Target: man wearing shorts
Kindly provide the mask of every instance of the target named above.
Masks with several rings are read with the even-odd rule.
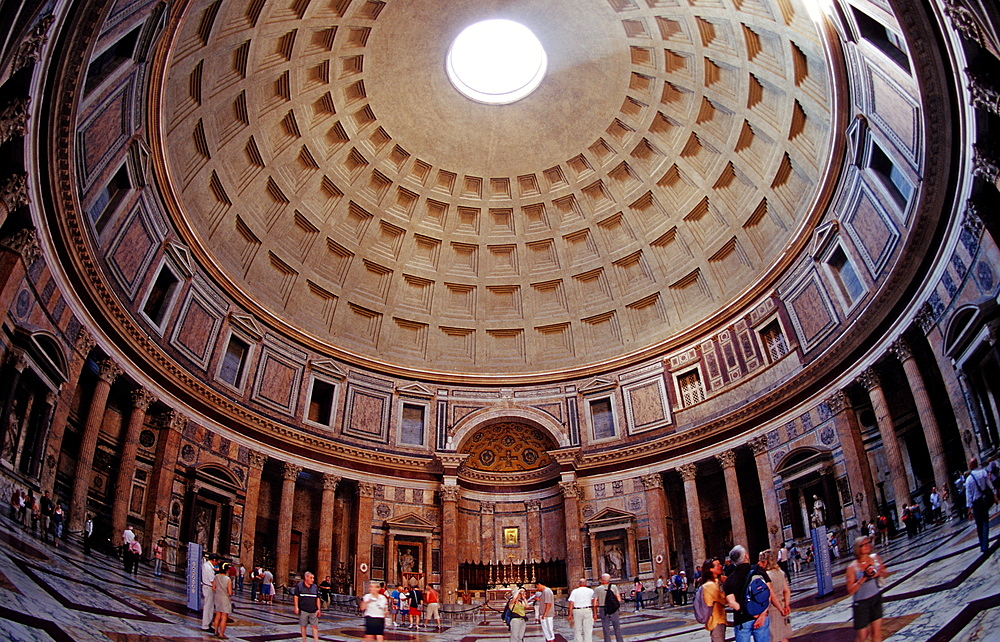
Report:
[[[437,629],[440,630],[441,624],[439,609],[439,595],[432,585],[428,584],[424,595],[425,609],[425,624],[429,627],[430,623],[432,619],[436,621]]]
[[[269,604],[272,603],[274,590],[273,581],[273,574],[268,570],[264,570],[262,574],[261,597],[262,601]]]
[[[312,626],[313,641],[318,642],[318,624],[321,612],[318,587],[314,581],[314,574],[306,570],[303,581],[297,583],[292,592],[295,612],[299,619],[302,642],[307,642],[307,627]]]

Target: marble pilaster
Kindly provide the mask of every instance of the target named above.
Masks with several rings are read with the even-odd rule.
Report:
[[[650,536],[654,568],[653,567],[654,576],[666,576],[669,571],[670,555],[670,544],[666,536],[666,503],[664,493],[662,476],[659,472],[641,476],[646,500],[647,512],[650,528]],[[592,548],[592,558],[596,553],[596,549]]]
[[[825,400],[832,415],[833,425],[837,432],[844,458],[847,475],[855,489],[860,488],[861,497],[853,497],[855,516],[859,525],[863,521],[872,521],[877,514],[877,500],[872,472],[867,458],[860,427],[855,411],[844,391],[838,390]]]
[[[361,481],[358,485],[358,524],[356,555],[356,566],[354,570],[355,584],[355,595],[362,595],[367,592],[367,583],[371,577],[370,572],[372,537],[372,523],[374,512],[374,484]]]
[[[583,560],[582,555],[583,543],[581,535],[578,500],[580,492],[579,486],[575,480],[560,481],[559,486],[563,496],[563,501],[566,531],[566,565],[568,586],[575,586],[577,579],[584,577]]]
[[[267,457],[264,453],[250,450],[248,456],[248,466],[245,498],[242,519],[241,548],[241,560],[246,567],[255,564],[255,537],[259,506],[260,487],[262,478],[262,473]]]
[[[454,603],[457,599],[459,584],[458,504],[461,493],[460,487],[453,484],[444,484],[441,489],[442,507],[441,577],[441,598],[443,602]]]
[[[168,516],[182,431],[186,423],[186,418],[172,411],[160,416],[160,431],[154,463],[147,492],[147,500],[145,512],[146,526],[142,533],[144,550],[151,551],[153,542],[166,537]]]

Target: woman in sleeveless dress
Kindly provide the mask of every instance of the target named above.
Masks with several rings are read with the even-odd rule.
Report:
[[[232,579],[227,571],[216,574],[213,584],[215,611],[213,623],[213,627],[216,632],[216,636],[220,639],[228,639],[225,633],[229,614],[231,610]]]
[[[791,593],[787,577],[778,564],[777,556],[770,550],[768,556],[767,573],[771,580],[772,598],[768,610],[770,621],[770,630],[771,640],[775,642],[786,642],[791,635],[792,631],[790,623],[790,601]]]

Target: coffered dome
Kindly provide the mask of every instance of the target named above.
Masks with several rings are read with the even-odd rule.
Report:
[[[449,3],[447,12],[430,0],[404,2],[253,2],[248,5],[195,0],[174,16],[166,35],[172,42],[150,72],[163,78],[152,112],[156,169],[175,224],[218,283],[247,308],[306,344],[349,361],[430,372],[487,374],[549,372],[642,358],[722,323],[768,292],[812,230],[830,183],[836,97],[824,40],[799,0],[737,0],[735,10],[707,0],[686,3],[585,0],[524,1],[503,6],[466,0]],[[492,18],[514,19],[535,32],[547,55],[548,71],[535,92],[509,105],[486,105],[463,97],[448,80],[444,61],[455,35],[472,22]]]

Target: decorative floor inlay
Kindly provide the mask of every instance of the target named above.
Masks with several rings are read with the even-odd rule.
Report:
[[[85,558],[73,543],[56,550],[0,515],[0,635],[0,639],[18,642],[144,642],[148,641],[201,642],[216,639],[200,630],[200,614],[186,610],[183,579],[176,576],[153,577],[149,566],[142,566],[138,578],[125,575],[118,560],[96,552]],[[983,641],[995,639],[1000,622],[1000,596],[994,582],[1000,570],[1000,536],[992,538],[988,554],[980,555],[972,522],[951,521],[929,529],[912,540],[900,537],[878,552],[893,572],[885,589],[883,630],[887,639],[905,641]],[[848,558],[835,560],[834,594],[815,598],[816,581],[807,568],[792,580],[794,642],[829,642],[852,639],[851,598],[846,595],[843,577]],[[234,613],[225,634],[232,640],[246,642],[299,641],[299,628],[289,600],[268,605],[248,601],[249,587],[245,593],[234,595]],[[622,630],[626,642],[702,642],[708,635],[694,619],[690,606],[658,609],[650,606],[636,614],[630,602],[622,607]],[[403,626],[387,628],[385,639],[391,642],[474,642],[507,640],[509,634],[494,611],[475,621],[458,621],[414,630]],[[351,608],[336,607],[323,613],[319,638],[325,642],[359,641],[364,635],[361,618]],[[554,619],[559,642],[574,639],[564,614]],[[529,642],[541,641],[540,626],[530,621],[525,639]],[[993,531],[1000,535],[1000,512],[993,519]],[[598,624],[594,640],[603,638]]]

